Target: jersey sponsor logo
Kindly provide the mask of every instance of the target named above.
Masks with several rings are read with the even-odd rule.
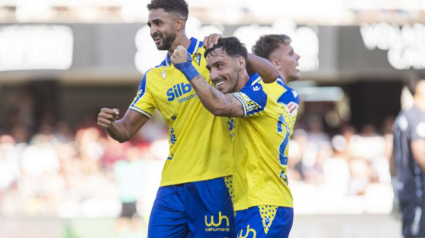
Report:
[[[161,73],[161,75],[165,80],[166,78],[166,72],[164,69]]]
[[[210,216],[210,221],[208,221],[208,217],[206,215],[205,218],[205,225],[208,227],[204,229],[207,231],[230,231],[230,222],[228,217],[224,215],[222,215],[221,210],[218,215],[218,221],[216,224],[213,215]],[[223,222],[224,219],[226,227],[223,228],[223,227],[220,228]]]
[[[227,122],[228,127],[229,131],[232,131],[235,127],[235,119],[233,118],[228,118],[229,120]]]
[[[177,140],[174,130],[174,128],[171,128],[170,133],[170,138],[169,136],[170,140],[170,142],[173,146],[175,144]]]
[[[230,133],[230,136],[233,137],[234,137],[235,131],[234,133],[235,125],[235,120],[234,118],[230,118],[229,116],[227,123],[228,129]]]
[[[287,111],[290,115],[292,115],[296,114],[297,110],[299,106],[298,104],[294,102],[290,102],[286,107]]]
[[[246,231],[245,235],[243,235],[244,231],[242,228],[238,233],[237,238],[256,238],[256,232],[255,230],[250,228],[250,225],[248,225]],[[249,235],[252,234],[251,236]]]
[[[421,122],[421,124],[420,122],[416,128],[417,134],[421,137],[425,138],[425,122]]]
[[[173,101],[173,100],[191,92],[192,90],[192,85],[191,87],[190,83],[184,84],[186,83],[179,83],[181,84],[177,84],[167,90],[168,101]]]

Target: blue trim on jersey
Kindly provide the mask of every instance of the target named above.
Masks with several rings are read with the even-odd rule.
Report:
[[[286,86],[286,82],[285,81],[281,75],[279,75],[276,81],[277,81],[278,84],[284,87]]]
[[[189,48],[187,50],[191,55],[195,54],[199,48],[203,46],[203,42],[196,39],[197,38],[191,37],[190,40],[191,42]],[[161,64],[161,65],[165,66],[170,66],[172,64],[171,61],[170,57],[167,52],[167,54],[165,59]],[[165,65],[162,64],[166,63],[165,64]]]
[[[132,107],[136,106],[135,105],[141,97],[145,94],[146,90],[146,77],[149,71],[149,69],[144,75],[139,87],[139,91],[141,91],[142,89],[142,91],[138,96],[135,101],[131,104]]]
[[[252,101],[256,103],[260,107],[252,108],[252,109],[248,107],[246,109],[246,115],[250,115],[264,110],[267,102],[267,94],[263,91],[263,87],[260,83],[261,79],[257,72],[250,77],[250,79],[240,91],[241,92],[248,96]]]
[[[156,66],[155,68],[168,66],[167,61],[165,60],[163,60],[160,65]],[[168,53],[167,54],[168,56]]]
[[[283,78],[279,75],[276,81],[276,82],[287,90],[287,92],[283,93],[279,98],[277,101],[286,105],[287,105],[291,102],[295,102],[295,103],[299,104],[299,96],[297,92],[286,84]]]

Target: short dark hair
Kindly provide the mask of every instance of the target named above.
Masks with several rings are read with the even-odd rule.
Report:
[[[150,11],[153,9],[157,9],[161,8],[165,10],[163,11],[177,13],[184,17],[186,21],[188,18],[189,11],[187,2],[184,0],[152,0],[147,6],[148,10]]]
[[[260,38],[252,48],[252,52],[256,55],[264,58],[269,59],[271,53],[275,50],[279,48],[281,44],[287,45],[291,43],[291,39],[289,36],[282,34],[272,34],[268,35],[265,35],[261,37]]]
[[[206,50],[204,54],[205,58],[213,51],[221,48],[227,54],[232,57],[236,57],[243,56],[245,60],[246,64],[248,55],[246,47],[240,42],[238,38],[234,37],[227,37],[225,38],[221,38],[219,39],[217,44],[216,44],[212,47]]]

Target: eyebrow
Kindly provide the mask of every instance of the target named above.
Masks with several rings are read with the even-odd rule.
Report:
[[[152,22],[152,23],[158,25],[156,24],[161,23],[164,21],[160,19],[155,19],[150,22],[147,23],[150,27],[151,23]]]
[[[215,67],[220,64],[225,64],[225,62],[221,60],[218,61],[212,64],[212,66],[216,66]],[[209,70],[211,70],[211,67],[208,65],[205,67]]]

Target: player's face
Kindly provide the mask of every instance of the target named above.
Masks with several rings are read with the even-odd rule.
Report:
[[[158,50],[169,50],[173,43],[176,38],[175,21],[175,16],[171,13],[165,11],[161,8],[157,9],[152,9],[149,14],[148,21],[148,25],[150,28],[150,33],[155,43]]]
[[[213,51],[208,55],[206,59],[207,63],[207,68],[210,73],[210,78],[213,83],[218,90],[225,94],[232,92],[234,92],[239,81],[239,71],[237,66],[238,60],[234,58],[227,55],[223,50],[219,48]]]
[[[299,55],[295,53],[291,45],[289,44],[281,44],[279,48],[274,51],[271,55],[271,57],[274,57],[276,61],[272,60],[271,60],[275,65],[278,68],[279,72],[288,82],[298,80],[300,77],[300,72],[297,68],[299,64],[298,61],[301,57]]]

